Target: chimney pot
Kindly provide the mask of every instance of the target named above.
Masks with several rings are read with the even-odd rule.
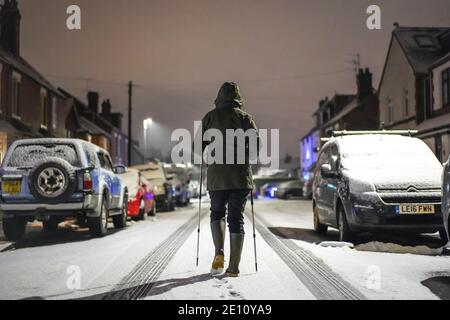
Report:
[[[16,0],[6,0],[0,10],[0,43],[3,48],[7,51],[11,53],[16,56],[20,56],[20,25],[21,15],[19,10],[18,5]]]
[[[88,106],[91,111],[95,114],[98,114],[99,110],[98,111],[99,101],[99,93],[97,92],[90,91],[88,94],[87,99],[88,97]]]

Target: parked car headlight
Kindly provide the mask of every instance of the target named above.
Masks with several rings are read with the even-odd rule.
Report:
[[[165,190],[163,186],[159,185],[153,187],[153,192],[157,195],[165,194]]]
[[[375,186],[371,183],[366,181],[360,180],[350,180],[349,185],[350,193],[353,194],[357,196],[363,193],[371,192],[375,192],[376,190]]]

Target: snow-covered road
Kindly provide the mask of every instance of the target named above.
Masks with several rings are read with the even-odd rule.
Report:
[[[403,247],[392,245],[379,245],[373,241],[392,242],[403,245],[438,247],[439,242],[435,236],[423,236],[406,238],[362,236],[357,243],[369,243],[362,247],[351,248],[321,247],[320,242],[337,240],[337,233],[331,230],[327,236],[320,236],[312,232],[311,203],[307,201],[284,201],[260,200],[255,203],[257,215],[258,273],[255,272],[251,219],[247,219],[246,231],[247,235],[241,267],[242,277],[235,279],[221,277],[212,279],[208,273],[213,252],[209,227],[208,210],[209,204],[205,201],[201,226],[199,267],[195,266],[197,235],[196,205],[170,213],[159,213],[157,220],[134,223],[123,231],[113,232],[103,239],[91,239],[86,231],[61,230],[56,236],[50,237],[43,234],[37,228],[29,232],[24,240],[16,244],[16,249],[0,253],[0,299],[195,299],[254,299],[277,300],[304,299],[436,299],[440,298],[420,283],[429,278],[450,276],[450,257],[429,255],[431,251],[409,249],[413,254],[395,254]],[[379,252],[381,248],[388,252]]]

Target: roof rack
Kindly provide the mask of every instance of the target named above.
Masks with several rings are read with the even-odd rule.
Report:
[[[342,131],[334,131],[332,132],[330,137],[324,137],[320,139],[323,142],[327,142],[334,138],[355,135],[367,135],[371,134],[372,135],[376,134],[383,135],[403,135],[412,137],[413,136],[418,134],[420,132],[417,130],[386,130],[364,131],[349,131],[346,130]]]
[[[349,131],[343,130],[345,131],[333,131],[332,133],[332,137],[336,137],[354,135],[364,135],[373,134],[392,135],[405,135],[412,136],[418,134],[419,130],[385,130],[365,131]]]

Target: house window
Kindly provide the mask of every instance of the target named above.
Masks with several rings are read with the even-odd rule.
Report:
[[[425,109],[424,112],[425,119],[426,119],[430,118],[435,107],[433,103],[432,90],[432,82],[431,78],[426,78],[424,81],[424,99],[423,104]]]
[[[390,124],[394,122],[394,107],[392,98],[388,98],[387,107],[387,122]]]
[[[57,101],[56,97],[53,97],[52,100],[51,113],[52,129],[55,130],[56,130],[57,124]]]
[[[49,120],[48,105],[47,90],[43,88],[41,90],[41,122],[42,126],[46,129],[48,128]]]
[[[450,107],[450,68],[449,68],[442,72],[442,85],[443,103],[443,108]]]
[[[407,118],[409,117],[409,92],[406,88],[404,91],[404,117]]]
[[[115,136],[116,142],[115,140],[116,148],[116,163],[121,163],[121,138],[120,134],[116,133]]]
[[[21,75],[15,72],[13,72],[12,79],[12,84],[11,91],[12,89],[11,96],[11,108],[12,116],[18,118],[20,118],[20,89]]]

